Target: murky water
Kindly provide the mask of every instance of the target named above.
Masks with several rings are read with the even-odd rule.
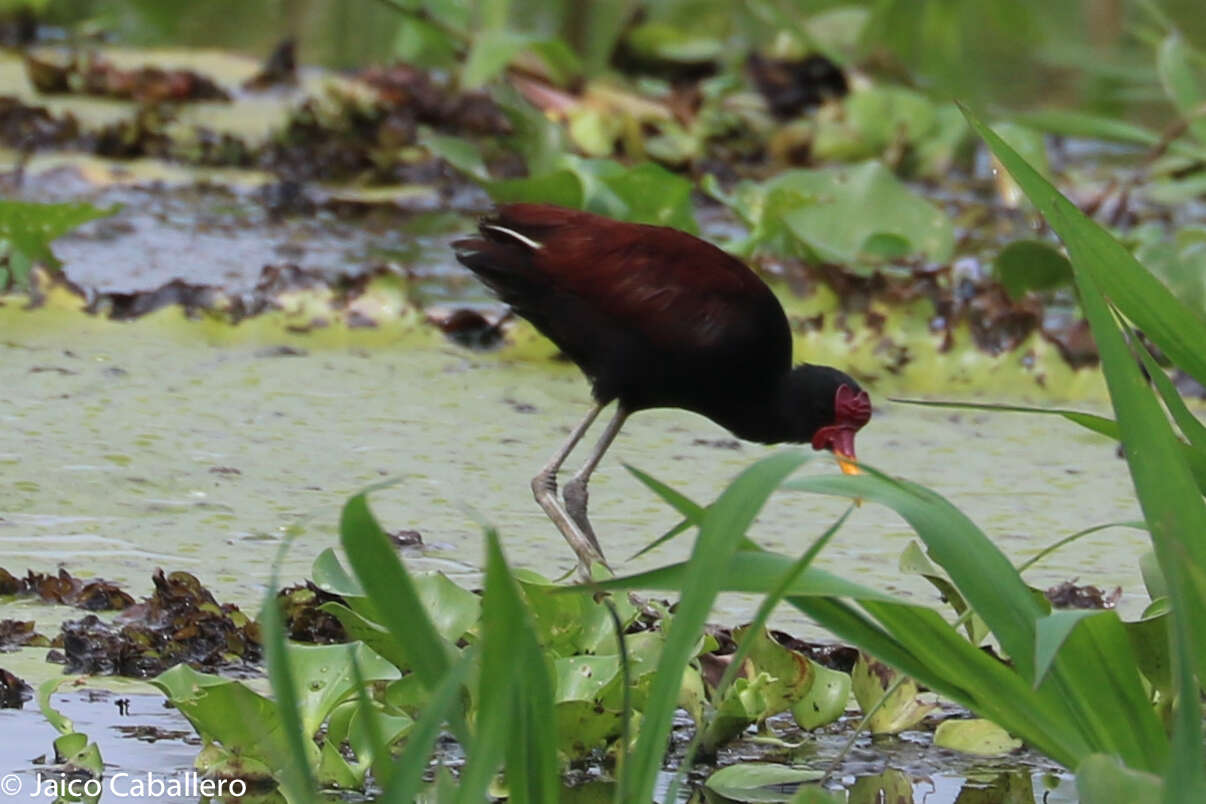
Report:
[[[974,795],[983,801],[1042,801],[1048,804],[1076,801],[1074,781],[1041,756],[1027,751],[1000,758],[980,758],[932,747],[928,732],[908,732],[892,738],[861,738],[833,776],[831,786],[850,790],[852,796],[866,796],[876,790],[910,791],[913,800],[934,804],[957,804]],[[170,785],[196,784],[191,767],[200,743],[186,720],[175,710],[162,707],[162,697],[138,692],[144,685],[128,682],[122,690],[65,690],[52,696],[52,705],[74,722],[76,728],[97,744],[108,768],[102,787],[102,801],[124,801],[139,804],[198,801],[197,796],[173,794]],[[35,708],[0,710],[0,774],[5,776],[5,792],[14,800],[51,800],[53,795],[45,793],[58,780],[38,758],[50,749],[56,732]],[[825,769],[844,744],[851,719],[814,736],[786,754],[747,743],[725,750],[725,762],[771,760],[816,770]],[[597,781],[579,784],[562,792],[562,802],[611,802],[614,791],[610,782]],[[684,801],[712,769],[701,768],[682,791],[679,800]],[[655,796],[662,801],[673,774],[664,773]],[[326,800],[363,800],[359,797],[332,795]],[[164,792],[150,796],[150,785],[159,783]],[[701,800],[721,802],[729,799],[706,796]]]
[[[291,335],[251,322],[234,329],[184,321],[174,309],[130,325],[56,311],[24,312],[9,306],[0,313],[0,565],[16,573],[64,567],[76,575],[106,577],[144,595],[155,567],[193,571],[223,600],[255,609],[283,536],[296,533],[280,573],[285,584],[302,580],[317,553],[337,542],[336,521],[344,498],[369,484],[396,477],[398,484],[373,494],[372,503],[385,528],[420,530],[427,547],[410,557],[413,567],[442,570],[468,586],[478,582],[482,519],[499,527],[510,561],[555,577],[572,567],[572,554],[529,496],[528,482],[589,404],[587,385],[572,367],[548,361],[512,361],[447,345],[437,333],[388,330]],[[860,435],[860,456],[884,470],[930,486],[968,513],[1018,563],[1056,539],[1090,525],[1137,517],[1126,466],[1111,443],[1058,419],[1007,414],[954,413],[886,403],[880,397],[873,423]],[[690,545],[686,536],[633,562],[627,557],[676,523],[676,516],[622,468],[622,462],[641,468],[700,501],[711,501],[740,470],[771,449],[733,443],[726,432],[701,417],[675,411],[650,411],[631,419],[592,482],[592,520],[616,569],[627,573],[683,558]],[[893,513],[867,504],[859,510],[821,557],[822,566],[865,583],[927,601],[936,599],[928,584],[897,572],[897,557],[913,536]],[[1124,589],[1123,611],[1134,615],[1145,598],[1134,561],[1147,544],[1142,532],[1114,529],[1090,537],[1046,560],[1026,577],[1039,586],[1070,579]],[[772,498],[751,535],[776,551],[801,550],[845,508],[838,499],[783,492]],[[714,616],[732,623],[752,614],[753,600],[726,596]],[[39,630],[52,632],[68,611],[20,604],[25,618],[38,609]],[[808,624],[784,610],[778,624],[808,635]],[[833,462],[820,455],[803,472],[836,472]]]

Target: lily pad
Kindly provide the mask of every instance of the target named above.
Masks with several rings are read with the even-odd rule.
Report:
[[[746,802],[785,802],[793,799],[797,786],[823,778],[823,772],[790,767],[785,765],[769,763],[741,763],[723,768],[712,774],[704,784],[708,789],[731,800]]]
[[[914,727],[931,711],[935,708],[936,704],[920,697],[917,683],[911,679],[906,679],[896,690],[891,693],[870,718],[869,727],[872,734],[895,734]],[[852,674],[852,688],[860,707],[866,712],[876,705],[896,680],[899,674],[887,665],[861,652]]]
[[[947,720],[939,724],[934,734],[934,745],[976,755],[990,756],[1008,753],[1021,747],[1022,741],[1012,737],[1003,728],[986,719],[971,719]]]
[[[759,185],[741,185],[733,197],[736,211],[763,230],[776,231],[775,222],[763,220],[765,214],[775,215],[782,225],[815,260],[849,266],[857,270],[880,260],[871,247],[884,243],[884,236],[892,236],[907,244],[907,253],[938,262],[948,261],[954,249],[954,229],[949,217],[901,183],[881,162],[866,162],[858,165],[809,170],[791,170]],[[754,249],[760,249],[764,244],[753,242]]]

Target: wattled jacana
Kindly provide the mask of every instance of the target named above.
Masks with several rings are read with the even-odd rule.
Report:
[[[856,473],[854,435],[872,416],[869,395],[847,374],[827,366],[791,364],[792,341],[787,317],[771,290],[742,262],[704,240],[671,228],[618,222],[595,214],[548,205],[516,204],[502,206],[479,223],[480,236],[454,242],[457,259],[576,363],[591,381],[595,405],[530,483],[537,501],[577,553],[580,570],[588,575],[591,564],[605,559],[587,516],[587,482],[630,413],[649,408],[681,408],[704,415],[743,439],[764,443],[794,442],[834,451],[844,472]],[[564,508],[557,497],[556,473],[602,409],[615,399],[618,409],[583,466],[564,487]]]

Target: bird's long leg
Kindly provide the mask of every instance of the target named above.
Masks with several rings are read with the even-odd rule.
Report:
[[[617,408],[614,416],[607,426],[586,462],[564,487],[563,496],[568,513],[581,531],[590,541],[601,556],[602,550],[587,516],[588,494],[587,486],[590,476],[595,469],[621,429],[629,414],[622,405]]]
[[[603,408],[603,404],[595,404],[580,423],[574,429],[566,441],[532,480],[531,486],[535,499],[550,519],[558,528],[578,557],[579,571],[586,580],[590,578],[590,566],[595,563],[607,564],[593,537],[587,536],[569,516],[558,498],[556,475],[561,466]]]

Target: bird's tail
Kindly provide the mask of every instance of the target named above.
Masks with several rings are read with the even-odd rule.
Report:
[[[533,261],[542,247],[538,239],[539,233],[531,231],[534,227],[526,225],[524,221],[507,214],[516,207],[502,207],[492,215],[482,218],[479,223],[479,236],[453,241],[452,246],[457,260],[472,271],[504,301],[513,305],[538,291],[541,283]]]

